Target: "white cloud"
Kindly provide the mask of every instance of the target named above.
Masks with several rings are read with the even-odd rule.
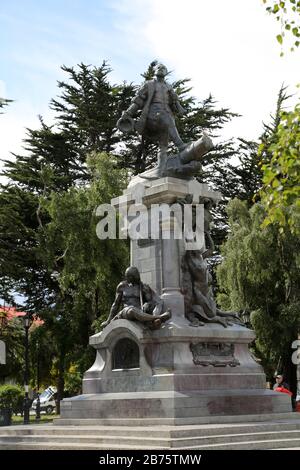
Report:
[[[153,57],[164,61],[169,68],[173,69],[176,77],[191,77],[195,95],[203,99],[211,92],[221,105],[228,107],[244,116],[233,121],[225,130],[224,134],[228,137],[232,135],[250,138],[257,138],[262,128],[262,120],[267,121],[270,113],[274,110],[278,91],[283,82],[291,87],[290,91],[295,93],[295,86],[299,77],[299,50],[293,54],[288,52],[284,57],[280,59],[280,50],[276,40],[279,24],[266,14],[261,0],[187,0],[183,2],[179,0],[143,0],[143,2],[122,0],[122,8],[132,15],[135,24],[141,19],[139,30],[142,34],[139,43],[144,45],[147,52],[151,51]]]
[[[23,140],[26,136],[26,128],[35,128],[39,127],[39,120],[38,118],[39,110],[35,109],[29,101],[24,101],[20,102],[14,102],[5,108],[4,114],[0,115],[0,172],[2,171],[4,165],[3,160],[11,160],[15,158],[11,153],[22,154],[26,153],[23,147]],[[52,121],[52,116],[49,111],[45,110],[44,114],[45,120],[49,125]],[[4,178],[0,176],[0,182],[5,182]]]

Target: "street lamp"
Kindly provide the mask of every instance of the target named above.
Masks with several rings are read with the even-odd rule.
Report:
[[[39,361],[39,341],[37,341],[37,389],[36,408],[36,420],[39,420],[40,418],[40,395],[39,391],[40,385],[40,380]]]
[[[5,342],[0,339],[0,364],[5,364],[6,362],[6,349]],[[2,335],[2,333],[6,324],[6,318],[4,314],[2,315],[0,309],[0,338]]]
[[[29,390],[29,343],[28,339],[29,335],[30,321],[31,319],[29,314],[26,314],[23,318],[24,322],[25,334],[25,360],[24,381],[25,394],[24,401],[24,424],[29,424],[29,394],[28,396]]]

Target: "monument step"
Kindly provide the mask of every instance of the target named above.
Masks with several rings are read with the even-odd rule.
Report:
[[[163,425],[142,427],[138,426],[75,426],[40,425],[18,426],[13,426],[0,428],[0,435],[11,436],[15,436],[27,434],[30,435],[62,435],[66,436],[73,435],[87,435],[100,436],[104,433],[105,435],[122,436],[130,437],[135,436],[167,438],[179,438],[201,436],[212,436],[230,434],[263,433],[280,431],[284,428],[285,431],[289,431],[300,430],[300,417],[298,414],[298,420],[283,420],[276,422],[244,423],[214,424],[183,426],[167,426]]]
[[[240,444],[254,442],[265,441],[275,441],[279,440],[284,441],[288,440],[292,441],[296,440],[300,443],[300,430],[285,431],[281,430],[270,432],[258,432],[242,434],[229,434],[205,436],[195,436],[187,438],[183,437],[177,438],[143,437],[136,435],[131,437],[127,436],[105,435],[105,432],[101,435],[84,435],[80,434],[78,429],[78,434],[66,436],[64,435],[25,435],[11,436],[0,435],[0,445],[4,444],[8,441],[13,444],[38,442],[39,444],[52,442],[51,444],[57,443],[66,445],[76,443],[80,446],[87,444],[92,444],[109,447],[117,445],[121,448],[144,447],[145,445],[150,448],[169,448],[180,449],[201,448],[219,445]]]
[[[77,434],[66,436],[62,434],[60,435],[22,435],[14,436],[10,435],[8,438],[4,435],[0,435],[0,446],[8,440],[12,443],[26,443],[37,442],[41,444],[49,442],[53,443],[69,444],[76,443],[79,445],[91,444],[108,446],[108,447],[112,446],[127,447],[132,448],[133,445],[138,447],[147,445],[149,447],[155,448],[163,446],[167,448],[171,447],[170,439],[155,437],[141,437],[137,435],[131,437],[125,436],[106,435],[103,431],[103,434],[96,436],[91,434],[89,435],[81,435],[78,429]],[[185,445],[184,441],[182,445]]]
[[[245,441],[233,443],[233,442],[222,444],[198,445],[193,447],[189,447],[189,450],[268,450],[280,450],[288,449],[290,450],[299,448],[300,442],[300,438],[290,438],[286,439],[278,438],[279,439],[263,440],[249,441]],[[175,450],[183,450],[187,448],[178,448]]]
[[[127,450],[149,450],[148,446],[143,447],[139,446],[124,447],[122,448],[118,445],[109,445],[111,446],[96,444],[90,444],[70,443],[64,444],[50,441],[46,443],[40,443],[36,442],[30,443],[21,443],[7,442],[4,444],[0,443],[0,450]],[[160,449],[164,449],[161,446]]]
[[[290,420],[295,421],[300,420],[300,415],[297,413],[292,412],[288,413],[257,414],[245,415],[212,416],[181,418],[121,418],[117,419],[113,418],[87,418],[83,419],[77,418],[54,418],[53,422],[55,425],[66,426],[131,426],[140,426],[143,428],[149,426],[170,426],[174,425],[178,426],[191,425],[217,424],[248,423],[268,422],[285,421]]]
[[[300,444],[300,422],[299,415],[295,413],[297,419],[281,420],[257,423],[251,422],[219,424],[182,426],[150,426],[146,427],[132,426],[73,426],[41,425],[13,426],[0,428],[0,449],[43,449],[47,450],[56,449],[98,449],[112,450],[117,449],[170,449],[177,450],[190,449],[194,450],[255,449],[298,448]]]
[[[60,442],[53,442],[51,440],[44,442],[21,442],[17,443],[13,441],[7,441],[4,443],[0,442],[0,450],[83,450],[151,450],[151,447],[147,445],[122,445],[121,443],[108,445],[108,444],[71,442],[64,443]],[[300,438],[292,439],[293,438],[284,439],[280,439],[265,440],[243,441],[234,443],[232,442],[224,444],[209,444],[184,447],[172,447],[172,450],[255,450],[272,449],[270,450],[281,449],[298,449],[300,445]],[[153,449],[170,449],[170,447],[164,447],[161,445],[153,447]]]

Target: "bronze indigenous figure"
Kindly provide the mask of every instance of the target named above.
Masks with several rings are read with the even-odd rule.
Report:
[[[202,326],[206,323],[219,323],[225,327],[234,323],[243,324],[238,315],[234,312],[225,312],[217,308],[214,298],[211,284],[212,278],[209,272],[206,260],[203,253],[199,250],[190,250],[185,253],[182,264],[183,276],[183,290],[185,297],[185,304],[186,316],[193,326]]]
[[[165,322],[171,318],[171,313],[170,309],[162,313],[163,307],[163,302],[160,298],[148,285],[141,282],[139,271],[136,267],[131,266],[126,269],[125,275],[125,279],[117,286],[115,300],[111,308],[109,316],[107,320],[101,324],[102,329],[106,326],[113,320],[124,319],[141,322],[149,326],[150,329],[158,329]]]

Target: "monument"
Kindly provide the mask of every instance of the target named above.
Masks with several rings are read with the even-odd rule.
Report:
[[[145,236],[131,239],[131,265],[125,273],[125,279],[116,288],[116,296],[107,320],[102,325],[102,330],[90,338],[90,344],[96,349],[96,359],[91,368],[84,374],[82,395],[65,399],[61,402],[61,420],[100,419],[108,423],[137,419],[147,423],[197,424],[228,416],[282,413],[292,411],[289,396],[266,389],[264,371],[249,352],[249,345],[255,338],[254,332],[245,327],[236,312],[224,312],[217,307],[213,294],[207,260],[212,254],[214,247],[210,231],[210,208],[221,199],[221,194],[195,179],[201,168],[201,159],[214,145],[206,133],[196,142],[183,143],[176,127],[173,113],[184,113],[176,93],[166,81],[167,68],[158,63],[154,79],[144,82],[129,108],[119,119],[118,126],[123,132],[134,131],[158,143],[158,159],[156,167],[133,178],[124,193],[110,202],[122,215],[134,207],[143,207],[143,221],[147,228],[156,222],[156,230]],[[187,221],[181,219],[186,205],[191,209]],[[177,153],[168,153],[170,140],[177,147]],[[153,217],[153,206],[160,211],[157,217]],[[194,212],[199,213],[195,224]]]

